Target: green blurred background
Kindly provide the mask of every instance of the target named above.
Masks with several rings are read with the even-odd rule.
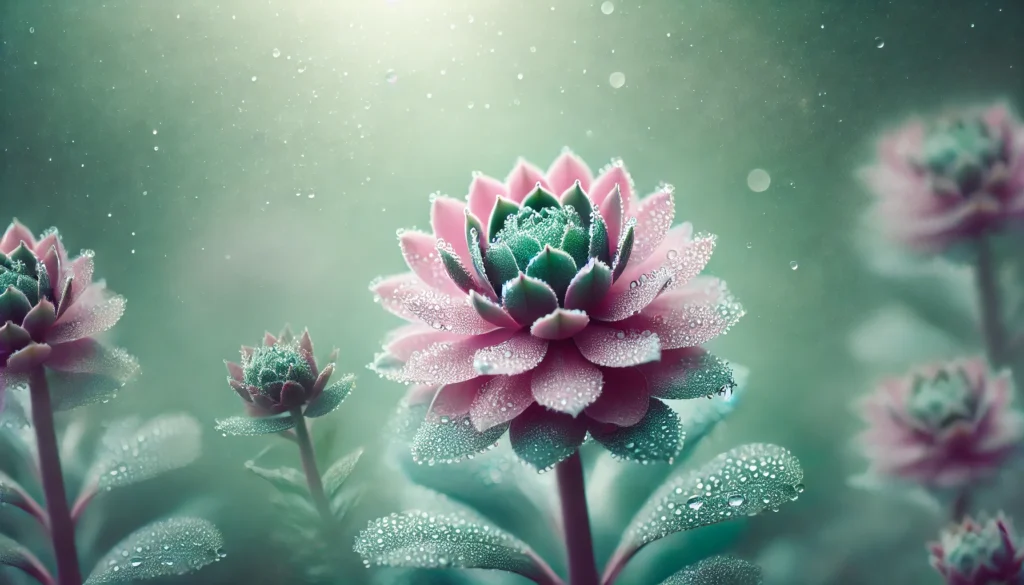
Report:
[[[754,522],[744,546],[753,556],[775,537],[814,538],[838,511],[867,495],[845,488],[845,476],[863,466],[847,448],[857,424],[847,405],[876,375],[854,362],[846,346],[850,330],[887,297],[886,285],[863,268],[852,241],[867,199],[853,173],[869,159],[877,132],[909,114],[977,100],[1008,99],[1019,107],[1024,97],[1024,6],[1020,1],[884,1],[614,0],[610,15],[600,2],[464,0],[181,0],[0,0],[0,222],[14,215],[37,231],[56,224],[70,249],[95,249],[98,275],[129,300],[128,311],[112,335],[143,364],[143,377],[114,403],[90,409],[96,422],[130,413],[191,412],[208,425],[205,454],[198,464],[134,492],[108,511],[105,542],[193,497],[203,498],[228,537],[228,560],[187,579],[190,583],[277,583],[282,550],[267,546],[266,488],[241,465],[275,438],[222,438],[212,431],[213,419],[240,411],[239,400],[226,384],[222,360],[286,323],[309,327],[318,348],[341,347],[340,370],[358,373],[360,386],[334,418],[343,445],[368,447],[359,477],[372,487],[351,528],[396,507],[380,466],[379,430],[404,389],[365,370],[383,334],[398,322],[373,303],[366,284],[375,276],[403,270],[395,228],[427,225],[430,192],[464,196],[474,169],[503,178],[519,155],[545,167],[567,144],[597,168],[614,156],[624,158],[642,194],[664,180],[676,186],[678,216],[720,236],[711,271],[726,279],[749,313],[714,350],[752,369],[750,392],[709,451],[756,439],[788,445],[805,463],[808,491],[798,504]],[[770,172],[771,188],[759,194],[748,189],[745,177],[755,167]],[[353,565],[352,584],[365,580],[347,539],[336,547]],[[614,71],[626,76],[620,89],[608,81]]]

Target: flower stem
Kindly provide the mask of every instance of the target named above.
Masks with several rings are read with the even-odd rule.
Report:
[[[978,294],[982,330],[987,356],[993,367],[1002,367],[1007,358],[1007,336],[1003,319],[1000,294],[995,260],[989,239],[985,236],[977,238],[976,247],[975,281]]]
[[[598,579],[584,485],[582,462],[578,451],[556,466],[556,473],[562,512],[564,537],[569,563],[570,585],[597,585]]]
[[[294,408],[291,412],[295,425],[296,439],[300,449],[302,463],[309,490],[313,501],[324,522],[329,525],[334,522],[334,517],[326,496],[317,464],[314,449],[304,416],[300,408]]]
[[[968,514],[970,505],[970,497],[969,488],[965,487],[958,494],[953,502],[952,511],[952,520],[957,523],[961,522],[966,515]]]
[[[64,484],[50,395],[48,385],[43,367],[39,365],[29,373],[29,384],[31,399],[32,422],[35,430],[41,476],[50,523],[49,532],[57,565],[57,581],[59,585],[82,585],[82,581],[75,541],[74,526],[71,517]]]

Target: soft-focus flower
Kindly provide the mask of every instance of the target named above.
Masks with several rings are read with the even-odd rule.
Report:
[[[1013,454],[1024,433],[1024,418],[1011,407],[1012,383],[1008,373],[991,374],[982,358],[977,358],[929,365],[902,377],[884,380],[863,403],[863,415],[869,427],[861,436],[862,446],[871,463],[872,472],[885,477],[911,481],[930,487],[956,487],[969,484],[994,472]]]
[[[1014,585],[1024,581],[1024,546],[1008,519],[1001,513],[994,518],[978,523],[969,517],[941,533],[940,540],[929,544],[931,565],[943,576],[947,585]]]
[[[879,140],[877,163],[863,171],[865,180],[878,199],[875,218],[892,238],[920,251],[940,251],[952,243],[1003,227],[1008,221],[1024,218],[1024,126],[1002,105],[985,109],[965,110],[930,124],[916,119]]]
[[[15,220],[0,239],[0,408],[5,386],[19,382],[35,367],[44,366],[51,371],[52,383],[66,382],[84,394],[101,391],[97,386],[120,386],[138,371],[136,360],[121,350],[105,347],[92,337],[110,328],[119,320],[125,310],[125,298],[108,292],[103,281],[93,282],[93,252],[84,250],[75,260],[70,260],[56,229],[50,229],[37,240],[28,228]],[[81,396],[76,399],[58,400],[66,405],[76,401],[88,401],[88,397]]]
[[[254,347],[243,346],[241,350],[241,364],[225,361],[229,374],[228,383],[246,401],[246,409],[251,416],[261,417],[280,413],[309,404],[321,396],[335,368],[337,349],[332,352],[325,367],[320,371],[313,353],[313,345],[307,330],[297,341],[287,326],[278,337],[266,332],[261,346]]]
[[[677,447],[670,439],[679,424],[660,398],[690,398],[714,391],[694,389],[713,360],[697,346],[726,331],[743,313],[720,280],[698,276],[711,256],[714,237],[694,234],[689,222],[673,227],[674,210],[673,189],[667,185],[642,200],[636,197],[632,180],[621,162],[612,163],[595,178],[582,160],[565,151],[545,173],[522,160],[504,182],[482,175],[474,176],[466,203],[449,197],[434,197],[431,213],[433,232],[399,231],[399,244],[411,272],[376,280],[370,287],[385,308],[411,323],[393,332],[372,368],[392,380],[415,384],[409,402],[431,403],[427,421],[440,443],[426,459],[456,460],[491,446],[511,426],[511,442],[520,456],[541,468],[548,467],[574,452],[588,432],[604,445],[621,440],[617,454],[633,451],[642,459],[671,459]]]

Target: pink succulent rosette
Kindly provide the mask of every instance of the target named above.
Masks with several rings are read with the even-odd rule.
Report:
[[[969,109],[931,123],[915,119],[879,140],[877,162],[862,173],[866,183],[877,199],[873,217],[890,237],[914,249],[925,252],[940,252],[953,243],[999,229],[1010,221],[1024,219],[1024,127],[1005,106],[999,105],[984,109]]]
[[[414,458],[428,462],[457,460],[488,448],[508,430],[517,455],[539,468],[547,469],[574,452],[588,433],[619,456],[643,460],[672,459],[680,442],[677,416],[662,400],[705,396],[730,383],[726,366],[698,347],[726,330],[743,314],[720,280],[698,276],[711,256],[715,238],[694,234],[689,222],[673,227],[674,201],[670,186],[640,200],[625,167],[616,161],[594,177],[586,164],[567,150],[544,172],[522,160],[503,182],[480,174],[472,180],[467,202],[447,197],[434,198],[431,213],[432,233],[400,231],[399,244],[411,272],[376,280],[370,287],[383,307],[410,323],[392,332],[372,368],[389,379],[414,385],[406,403],[430,406],[413,444]]]
[[[1017,584],[1024,581],[1024,546],[1007,518],[1000,512],[996,517],[978,522],[968,517],[941,533],[940,540],[929,544],[930,563],[943,577],[947,585],[976,585]]]
[[[861,446],[870,461],[871,472],[883,477],[912,482],[934,488],[959,488],[993,474],[1014,454],[1024,433],[1024,417],[1011,407],[1012,383],[1008,373],[991,374],[983,358],[975,358],[924,366],[904,376],[884,380],[863,403],[863,416],[869,426],[860,437]]]
[[[6,386],[20,383],[30,371],[40,366],[45,366],[50,383],[54,408],[60,410],[84,404],[110,394],[132,377],[139,370],[135,359],[122,350],[105,346],[92,337],[115,325],[124,312],[125,298],[108,292],[103,281],[93,282],[93,253],[84,252],[74,260],[70,259],[56,230],[51,228],[37,240],[30,230],[15,220],[0,239],[0,404]]]

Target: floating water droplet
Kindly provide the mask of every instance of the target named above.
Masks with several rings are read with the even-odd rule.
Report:
[[[33,27],[29,27],[29,32],[30,34],[34,34],[35,30],[35,28]]]
[[[273,59],[274,58],[278,58],[281,56],[281,52],[279,48],[274,48],[272,52]]]
[[[748,173],[747,180],[748,188],[755,192],[764,192],[769,188],[771,180],[768,172],[763,169],[755,168]]]
[[[253,82],[256,82],[258,78],[255,75],[251,77],[251,81]]]
[[[609,77],[609,83],[613,88],[618,89],[623,87],[626,81],[624,73],[620,72],[612,72]]]
[[[609,15],[613,13],[615,8],[613,2],[609,1],[602,2],[601,8],[602,14]]]
[[[794,260],[789,263],[789,267],[794,271],[798,269],[799,267],[798,262]]]
[[[386,72],[385,77],[386,82],[390,84],[395,84],[398,80],[398,76],[396,71],[392,69],[388,69]]]
[[[884,47],[886,45],[885,44],[884,40],[880,37],[875,37],[874,42],[875,40],[875,46],[880,49]]]
[[[746,248],[748,249],[752,249],[753,245],[751,241],[750,243],[749,240],[746,244]]]

